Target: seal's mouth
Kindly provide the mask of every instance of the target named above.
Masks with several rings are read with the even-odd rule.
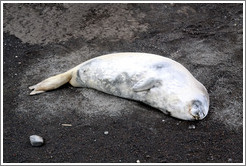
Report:
[[[206,115],[202,112],[200,112],[199,115],[195,115],[191,114],[194,119],[197,120],[202,120],[205,116]]]
[[[201,117],[197,116],[192,115],[195,120],[200,120],[200,118]]]

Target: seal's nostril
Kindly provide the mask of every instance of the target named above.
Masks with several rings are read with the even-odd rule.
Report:
[[[197,113],[199,117],[202,117],[203,115],[203,113],[204,112],[200,111]]]

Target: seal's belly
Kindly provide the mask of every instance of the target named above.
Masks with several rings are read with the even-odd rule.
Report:
[[[175,62],[167,58],[159,56],[154,56],[151,54],[140,54],[142,55],[135,54],[131,54],[123,53],[116,56],[107,55],[107,56],[98,57],[81,64],[77,72],[77,82],[83,87],[93,88],[106,93],[121,97],[142,101],[149,104],[151,99],[148,98],[148,91],[138,92],[134,91],[132,87],[142,80],[145,80],[151,78],[158,78],[165,82],[164,90],[161,93],[161,95],[166,96],[170,95],[179,89],[184,89],[184,83],[186,79],[183,73],[178,70],[177,66],[173,67]],[[151,85],[151,79],[150,82]]]
[[[138,70],[134,69],[134,70],[130,68],[132,67],[123,66],[119,66],[114,63],[110,63],[102,61],[97,59],[97,60],[86,63],[82,65],[81,66],[77,72],[77,81],[80,82],[81,86],[96,89],[103,92],[117,96],[141,101],[140,93],[138,96],[132,89],[132,88],[136,83],[150,72],[143,68],[138,68]]]

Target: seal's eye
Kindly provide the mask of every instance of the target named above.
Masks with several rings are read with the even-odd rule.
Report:
[[[204,110],[203,105],[202,107],[202,102],[198,100],[194,100],[191,102],[190,113],[194,118],[196,120],[203,119],[205,117]]]

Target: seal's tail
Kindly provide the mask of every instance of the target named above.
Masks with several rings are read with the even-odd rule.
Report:
[[[46,79],[39,83],[35,85],[29,87],[30,90],[34,90],[29,94],[32,95],[33,95],[45,92],[46,91],[52,90],[57,88],[65,84],[71,80],[72,76],[73,70],[70,70],[66,72],[61,74],[56,75]]]

